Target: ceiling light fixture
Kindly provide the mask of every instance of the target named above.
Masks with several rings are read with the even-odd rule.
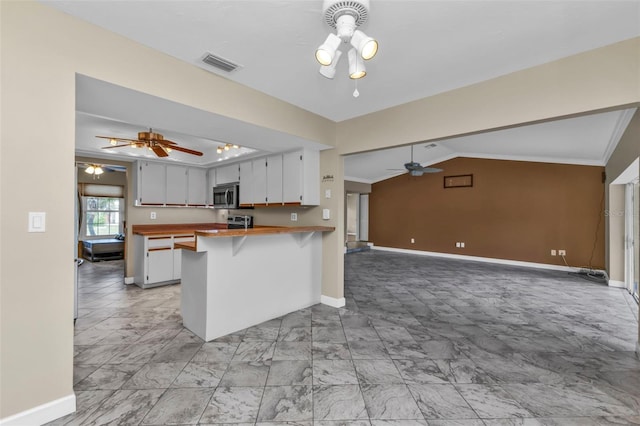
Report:
[[[375,56],[378,50],[378,42],[357,28],[368,20],[369,0],[324,0],[323,7],[323,14],[327,24],[336,29],[336,34],[331,33],[323,44],[319,46],[315,53],[316,59],[321,65],[319,72],[326,78],[333,79],[336,71],[336,67],[342,53],[339,49],[341,42],[345,44],[350,43],[353,48],[348,51],[349,69],[349,78],[356,80],[366,75],[364,60],[370,60]]]
[[[98,176],[104,173],[104,171],[101,165],[95,164],[89,164],[85,170],[85,173],[90,174],[95,176],[98,175]]]
[[[217,154],[221,154],[226,151],[229,151],[231,148],[238,149],[241,147],[237,144],[226,143],[225,145],[218,146],[216,149]]]

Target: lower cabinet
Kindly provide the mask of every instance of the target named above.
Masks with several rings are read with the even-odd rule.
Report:
[[[135,265],[136,270],[134,283],[142,288],[149,288],[163,285],[172,284],[179,282],[181,278],[181,262],[182,250],[174,247],[175,243],[193,241],[194,237],[191,235],[175,235],[149,236],[135,235],[134,239],[136,256]]]

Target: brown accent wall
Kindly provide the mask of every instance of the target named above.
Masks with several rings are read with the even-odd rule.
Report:
[[[604,227],[602,199],[604,188],[602,180],[603,167],[465,158],[457,158],[435,165],[445,172],[415,177],[406,174],[373,184],[370,199],[370,239],[376,246],[380,246],[552,264],[564,265],[562,257],[550,255],[551,249],[563,249],[567,251],[566,259],[570,266],[588,266],[596,236],[592,267],[604,269]],[[473,187],[443,189],[443,176],[473,174]],[[456,248],[456,242],[465,242],[465,248]]]

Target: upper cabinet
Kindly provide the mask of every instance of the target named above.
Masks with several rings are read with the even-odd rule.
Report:
[[[171,165],[166,165],[166,205],[171,206],[183,206],[187,204],[187,166]]]
[[[145,161],[139,161],[135,169],[136,173],[136,205],[164,205],[166,197],[166,167],[164,164]]]
[[[134,178],[136,193],[135,206],[207,206],[207,170],[195,167],[159,163],[148,161],[138,161]]]
[[[264,189],[266,193],[266,200],[267,204],[283,204],[283,155],[273,155],[266,158],[266,181],[265,179]]]
[[[289,205],[320,205],[320,199],[319,152],[306,149],[283,154],[283,174],[282,178],[283,184],[283,203]]]
[[[239,166],[237,163],[231,165],[223,166],[215,168],[215,185],[221,185],[240,181],[240,175]]]
[[[249,207],[255,204],[253,183],[254,184],[253,166],[252,161],[248,161],[239,164],[239,180],[240,184],[239,201],[239,205],[242,207]]]
[[[185,206],[204,207],[212,205],[212,188],[219,185],[240,182],[239,202],[241,206],[256,206],[293,205],[310,206],[319,205],[320,197],[319,152],[305,149],[283,154],[275,154],[239,163],[209,169],[141,160],[136,163],[134,179],[135,185],[135,206]]]
[[[208,203],[208,199],[207,170],[198,168],[192,168],[188,168],[187,191],[187,204],[193,206],[206,206]]]

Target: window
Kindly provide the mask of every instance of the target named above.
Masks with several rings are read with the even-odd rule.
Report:
[[[86,231],[86,236],[106,236],[121,233],[121,212],[124,206],[124,201],[122,198],[102,197],[85,197],[85,203],[86,211],[85,215]]]

